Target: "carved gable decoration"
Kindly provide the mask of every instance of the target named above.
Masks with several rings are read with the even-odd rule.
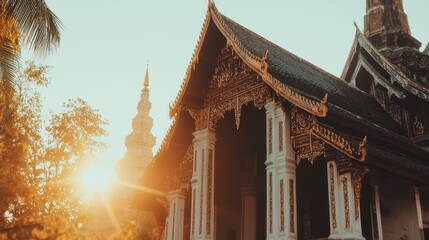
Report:
[[[293,105],[291,113],[291,135],[292,145],[295,151],[297,164],[299,164],[301,160],[308,159],[312,164],[316,157],[320,156],[326,153],[328,145],[335,149],[342,154],[360,162],[365,160],[366,154],[365,146],[366,142],[366,136],[363,140],[357,147],[353,147],[346,139],[338,134],[334,131],[318,123],[314,115],[312,115],[294,106]]]
[[[196,130],[200,130],[206,128],[215,129],[218,120],[224,117],[227,111],[233,110],[235,114],[235,121],[237,129],[240,127],[241,110],[242,106],[251,103],[260,109],[264,106],[268,99],[273,98],[270,89],[261,79],[259,75],[249,68],[234,51],[231,46],[227,45],[222,48],[219,56],[205,101],[203,109],[187,109],[189,114],[195,120]]]
[[[236,82],[247,77],[253,73],[254,74],[252,70],[248,67],[232,49],[229,45],[227,45],[221,49],[221,53],[218,59],[217,65],[214,72],[212,81],[210,85],[210,89],[213,89],[225,87],[229,84]]]

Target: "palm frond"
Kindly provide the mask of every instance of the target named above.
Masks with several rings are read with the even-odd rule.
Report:
[[[27,46],[36,53],[44,55],[49,53],[59,45],[60,39],[60,32],[62,25],[60,20],[48,7],[44,0],[6,0],[7,11],[14,19],[18,27],[20,35],[20,40],[22,44]]]
[[[14,80],[15,78],[15,74],[17,71],[19,63],[19,53],[15,47],[12,41],[0,37],[0,80],[1,78],[0,87],[0,91],[7,94],[13,87]]]

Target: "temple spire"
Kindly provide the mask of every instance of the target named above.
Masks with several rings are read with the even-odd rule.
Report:
[[[121,161],[122,176],[126,179],[122,179],[132,183],[136,183],[143,173],[147,166],[151,161],[153,156],[152,149],[155,144],[155,138],[151,131],[153,124],[153,118],[150,116],[151,104],[149,97],[149,80],[148,67],[147,65],[144,81],[144,86],[141,92],[140,99],[137,105],[137,113],[132,122],[132,132],[126,137],[125,142],[127,149],[127,151],[124,157]]]
[[[409,47],[417,49],[421,46],[420,42],[411,36],[411,33],[407,16],[404,11],[402,0],[367,0],[365,23],[365,35],[378,49],[389,48]]]
[[[149,88],[149,77],[148,70],[149,64],[147,64],[146,73],[145,72],[144,86],[144,90],[148,90]]]

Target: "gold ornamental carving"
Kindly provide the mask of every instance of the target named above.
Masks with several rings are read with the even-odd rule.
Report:
[[[278,131],[279,141],[278,139],[279,143],[279,152],[282,152],[284,147],[284,139],[283,134],[284,136],[283,125],[283,121],[279,121]]]
[[[193,166],[194,162],[193,155],[194,150],[193,149],[193,144],[190,144],[182,160],[179,165],[176,169],[174,175],[173,182],[172,186],[170,190],[184,190],[189,191],[190,187],[190,181],[192,177],[193,171]]]
[[[329,163],[329,170],[330,188],[330,197],[331,203],[330,201],[331,212],[332,224],[332,228],[335,229],[337,228],[336,209],[336,205],[335,188],[335,184],[334,167],[333,163]]]
[[[295,232],[295,215],[294,192],[294,181],[293,179],[289,179],[289,212],[290,228],[290,232],[293,233]]]
[[[307,159],[312,165],[316,157],[323,155],[325,150],[325,146],[324,142],[319,139],[315,137],[311,134],[312,125],[316,121],[313,115],[311,115],[293,105],[291,115],[291,134],[292,146],[295,150],[296,160],[297,166],[302,160]]]
[[[196,194],[196,190],[194,188],[192,198],[192,227],[191,225],[192,229],[192,234],[195,234],[195,222],[196,212],[195,214],[196,210],[196,198],[197,198]]]
[[[366,176],[369,171],[370,170],[366,167],[365,167],[361,169],[354,169],[356,170],[352,173],[354,188],[354,195],[355,213],[355,217],[356,221],[359,217],[360,215],[360,201],[362,186],[362,179]]]
[[[239,129],[241,117],[241,112],[242,106],[252,103],[256,107],[260,109],[264,106],[266,102],[273,98],[269,88],[254,71],[249,68],[235,53],[227,44],[222,50],[218,58],[218,62],[213,75],[211,83],[204,102],[204,106],[200,109],[184,108],[195,121],[196,130],[201,130],[207,128],[211,130],[216,130],[217,121],[223,117],[227,111],[234,111],[236,128]]]
[[[364,162],[366,155],[366,151],[365,147],[367,139],[366,136],[357,147],[353,147],[346,139],[334,131],[327,127],[322,125],[317,121],[315,116],[304,111],[295,106],[292,106],[291,117],[291,135],[292,145],[295,151],[297,164],[299,164],[301,160],[306,159],[312,164],[315,158],[325,153],[327,144],[343,154],[359,162]]]
[[[350,229],[350,217],[349,202],[348,185],[348,181],[347,177],[344,177],[342,181],[343,186],[344,204],[345,223],[345,227],[348,229]]]

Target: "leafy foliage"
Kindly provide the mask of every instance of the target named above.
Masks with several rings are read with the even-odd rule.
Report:
[[[102,139],[107,133],[103,127],[108,123],[97,110],[92,109],[84,100],[79,98],[70,100],[63,104],[63,113],[52,113],[46,121],[42,116],[42,103],[39,88],[47,85],[50,81],[46,74],[50,67],[38,66],[33,62],[29,62],[25,69],[21,70],[16,82],[16,89],[10,94],[0,93],[0,153],[0,167],[3,171],[0,175],[0,229],[16,228],[24,226],[39,225],[43,226],[42,230],[38,228],[31,229],[33,235],[42,234],[38,239],[48,239],[43,236],[65,236],[72,233],[79,235],[86,218],[85,206],[82,202],[80,191],[73,180],[81,167],[87,162],[92,160],[93,154],[106,146]]]
[[[60,35],[61,23],[59,19],[48,7],[44,0],[0,0],[0,76],[3,88],[10,90],[14,80],[19,64],[19,55],[21,46],[27,46],[36,53],[43,55],[47,54],[59,44],[60,40]],[[0,89],[4,91],[5,89]]]

